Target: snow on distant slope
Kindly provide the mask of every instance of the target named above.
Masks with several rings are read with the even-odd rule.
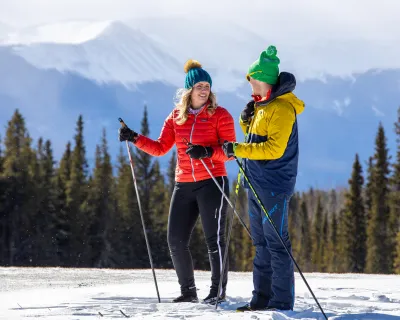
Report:
[[[93,22],[77,21],[73,21],[69,22],[63,22],[24,28],[9,33],[0,43],[4,45],[28,45],[36,43],[53,43],[78,44],[95,38],[100,34],[110,25],[110,21]]]
[[[253,33],[230,22],[208,19],[206,24],[201,16],[187,19],[168,18],[148,19],[130,21],[126,24],[118,21],[88,22],[66,22],[27,28],[10,33],[6,38],[0,41],[0,45],[12,47],[14,52],[36,67],[40,68],[74,72],[99,82],[119,82],[128,86],[144,82],[159,81],[176,86],[182,86],[184,77],[183,66],[186,60],[192,58],[200,61],[213,78],[214,90],[232,91],[244,83],[247,68],[267,45],[263,39]]]
[[[173,85],[178,85],[182,84],[183,71],[182,66],[156,43],[139,30],[134,30],[120,22],[105,22],[107,23],[81,24],[69,23],[65,25],[55,25],[54,29],[50,26],[39,27],[31,32],[14,36],[13,41],[6,42],[2,45],[12,46],[14,52],[36,67],[44,69],[55,69],[62,72],[73,72],[101,83],[106,82],[117,82],[129,86],[144,82],[159,81]],[[57,37],[57,29],[61,32]]]

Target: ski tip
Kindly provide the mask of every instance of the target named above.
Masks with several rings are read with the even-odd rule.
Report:
[[[127,318],[129,318],[129,316],[121,310],[119,310],[122,315]]]

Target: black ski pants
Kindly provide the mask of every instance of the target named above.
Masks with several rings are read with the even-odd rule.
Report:
[[[171,256],[181,289],[181,294],[192,293],[196,293],[192,259],[189,248],[190,238],[197,220],[200,214],[206,242],[208,249],[211,272],[211,288],[210,293],[217,294],[225,249],[225,234],[227,202],[213,180],[209,179],[196,182],[176,182],[171,201],[168,224],[168,243]],[[225,192],[229,197],[229,187],[227,177],[216,177],[216,179]],[[227,282],[228,261],[224,273],[221,294],[225,293]]]

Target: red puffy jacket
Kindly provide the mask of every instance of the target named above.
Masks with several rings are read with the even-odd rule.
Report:
[[[166,154],[173,146],[176,142],[177,150],[177,164],[175,174],[175,180],[178,182],[193,182],[211,178],[206,170],[200,160],[190,158],[185,152],[188,147],[186,141],[205,146],[210,146],[214,149],[211,157],[202,159],[215,177],[228,175],[227,174],[224,162],[228,160],[222,149],[222,144],[225,140],[232,141],[236,141],[234,125],[234,121],[231,115],[225,108],[218,106],[213,114],[209,115],[206,104],[198,114],[189,114],[186,122],[182,125],[177,125],[176,120],[179,111],[175,108],[170,114],[165,121],[160,136],[156,141],[139,134],[135,144],[138,148],[154,156],[160,156]]]

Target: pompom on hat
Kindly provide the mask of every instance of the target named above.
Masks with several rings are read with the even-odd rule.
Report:
[[[184,70],[186,74],[185,83],[185,89],[189,89],[193,87],[196,83],[204,81],[209,83],[211,88],[212,84],[212,80],[211,77],[208,73],[208,72],[203,69],[201,63],[196,60],[191,59],[186,62],[184,66]]]
[[[271,85],[276,84],[279,74],[279,66],[280,60],[277,56],[277,50],[275,46],[271,45],[266,50],[262,52],[257,60],[249,67],[247,76],[246,77],[249,82],[250,77],[259,81],[267,83]]]

